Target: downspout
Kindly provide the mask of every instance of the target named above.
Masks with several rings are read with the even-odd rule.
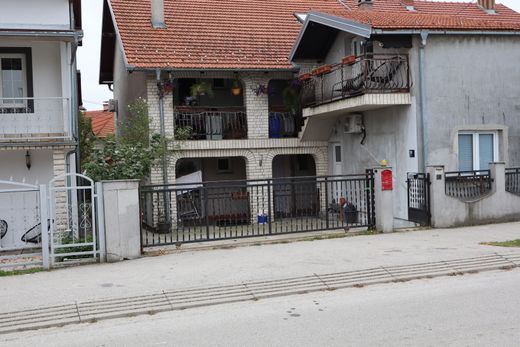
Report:
[[[427,43],[427,39],[429,34],[428,31],[421,31],[420,35],[421,41],[419,48],[419,70],[420,100],[420,121],[422,149],[422,155],[419,161],[419,167],[421,170],[421,172],[426,172],[426,168],[428,161],[428,148],[429,142],[428,125],[428,121],[426,113],[426,106],[425,75],[425,48]]]
[[[162,80],[161,82],[161,70],[157,68],[156,73],[156,78],[158,90],[159,102],[160,129],[160,134],[162,138],[165,138],[165,126],[164,103],[164,95],[160,92]],[[168,183],[167,162],[166,153],[163,153],[162,163],[163,185],[167,185]]]

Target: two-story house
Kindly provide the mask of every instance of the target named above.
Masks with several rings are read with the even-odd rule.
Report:
[[[307,121],[301,141],[329,141],[331,173],[354,173],[385,158],[394,169],[394,216],[407,220],[407,173],[425,172],[428,166],[444,166],[446,171],[462,171],[488,170],[490,162],[504,162],[509,166],[520,166],[520,104],[519,100],[520,14],[492,0],[480,0],[470,3],[454,3],[406,0],[345,1],[346,11],[331,13],[309,12],[302,20],[302,29],[290,54],[289,60],[302,68],[300,75],[305,84],[303,114]],[[306,74],[316,65],[322,66],[323,73]]]
[[[520,164],[518,136],[520,129],[517,97],[520,93],[520,71],[516,65],[520,58],[520,14],[493,1],[481,0],[476,3],[451,3],[405,0],[293,0],[241,1],[140,0],[136,1],[106,0],[104,9],[102,55],[100,82],[113,86],[120,120],[128,116],[127,105],[140,96],[147,99],[154,129],[170,137],[181,136],[188,139],[172,151],[169,159],[152,173],[152,183],[164,183],[308,176],[358,174],[386,159],[394,169],[395,216],[407,220],[407,172],[424,172],[427,165],[443,164],[449,170],[483,169],[488,162],[502,160],[512,164]]]
[[[81,0],[29,0],[17,1],[1,0],[0,6],[0,179],[20,182],[46,184],[54,177],[68,171],[75,172],[76,133],[78,105],[78,95],[76,61],[76,53],[82,37],[81,24]]]

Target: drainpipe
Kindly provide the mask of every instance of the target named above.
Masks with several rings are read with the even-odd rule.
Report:
[[[160,134],[164,139],[165,135],[165,126],[164,103],[164,96],[159,92],[161,81],[161,70],[157,68],[156,73],[156,79],[158,88],[159,102],[160,129]],[[166,153],[163,156],[162,163],[163,184],[168,184],[167,162]]]
[[[420,96],[420,126],[421,130],[422,150],[422,158],[419,159],[419,167],[421,170],[421,172],[426,172],[426,168],[428,161],[428,155],[429,135],[427,130],[428,128],[428,120],[426,114],[426,107],[427,99],[426,101],[425,80],[425,48],[427,43],[427,39],[429,34],[428,31],[421,31],[420,35],[421,41],[419,48],[419,74]]]

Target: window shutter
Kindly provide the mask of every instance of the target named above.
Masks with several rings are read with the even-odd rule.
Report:
[[[469,171],[473,170],[473,135],[469,134],[462,134],[458,136],[459,148],[459,171]]]
[[[485,170],[489,169],[489,163],[494,161],[493,155],[494,151],[493,144],[493,134],[479,134],[479,170]]]

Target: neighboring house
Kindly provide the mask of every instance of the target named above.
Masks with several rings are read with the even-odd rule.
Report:
[[[307,94],[303,114],[308,120],[302,135],[302,141],[328,141],[330,150],[331,173],[355,173],[385,158],[394,169],[395,203],[394,215],[402,219],[407,220],[407,197],[406,178],[408,172],[426,172],[426,167],[432,165],[444,165],[446,171],[488,170],[490,162],[503,161],[509,166],[520,166],[520,68],[520,14],[492,0],[482,0],[472,3],[450,3],[406,0],[344,1],[350,9],[330,14],[311,12],[305,17],[302,29],[290,54],[290,61],[302,67],[301,75],[315,65],[331,65],[332,73],[311,76],[306,83]],[[350,55],[358,56],[353,61]]]
[[[115,135],[115,113],[108,111],[108,107],[105,107],[103,110],[89,111],[84,112],[84,116],[91,119],[92,125],[92,130],[94,134],[97,138],[104,139],[111,135]]]
[[[406,0],[285,0],[249,1],[139,0],[134,1],[106,0],[104,5],[100,83],[112,85],[118,105],[118,120],[127,118],[127,106],[138,97],[146,97],[154,129],[170,137],[190,129],[191,138],[172,153],[167,167],[157,168],[152,174],[152,183],[175,183],[177,178],[200,172],[203,181],[360,173],[386,159],[394,169],[395,216],[407,220],[406,173],[424,172],[427,165],[445,165],[447,170],[484,169],[489,161],[505,161],[512,166],[520,164],[520,124],[518,96],[520,92],[520,14],[490,0],[480,0],[476,3],[446,3]],[[296,103],[291,96],[301,89],[303,98]],[[310,72],[321,65],[321,71]]]
[[[2,0],[0,14],[0,163],[0,180],[24,181],[33,184],[37,182],[41,184],[47,183],[54,177],[67,171],[75,172],[76,129],[77,123],[78,97],[76,61],[76,52],[82,38],[81,23],[81,0],[34,0],[16,1]]]
[[[81,19],[81,0],[28,0],[20,1],[0,0],[0,195],[0,250],[26,248],[39,244],[40,225],[43,208],[40,204],[38,191],[35,185],[47,184],[54,178],[67,172],[76,172],[77,118],[80,100],[78,84],[79,76],[76,67],[76,52],[82,40]],[[61,201],[53,206],[58,216],[67,216],[71,210],[64,206],[66,199],[64,194],[53,191],[54,196]],[[66,180],[57,180],[56,185],[63,186]],[[57,216],[50,219],[55,221]]]

